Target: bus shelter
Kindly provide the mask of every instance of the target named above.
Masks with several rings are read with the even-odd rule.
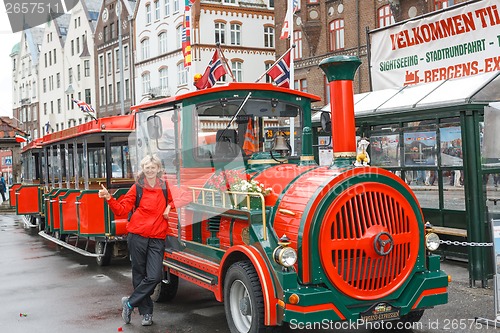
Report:
[[[425,219],[433,225],[443,241],[441,251],[444,256],[467,259],[471,286],[480,279],[484,288],[492,275],[491,219],[500,217],[500,110],[500,87],[500,72],[496,72],[420,85],[369,92],[355,95],[355,113],[358,138],[364,137],[369,140],[368,152],[373,166],[383,167],[400,176],[412,189],[420,202]],[[319,147],[316,157],[321,155],[321,149],[328,149],[324,142],[325,133],[319,125],[325,119],[320,112],[313,117],[313,124],[317,124],[316,139]],[[329,105],[321,111],[328,113]]]

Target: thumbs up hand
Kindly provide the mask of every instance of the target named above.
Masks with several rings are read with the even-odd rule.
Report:
[[[98,194],[99,198],[106,198],[104,199],[109,200],[111,198],[111,194],[108,191],[104,186],[105,185],[101,184],[102,189],[100,189]]]

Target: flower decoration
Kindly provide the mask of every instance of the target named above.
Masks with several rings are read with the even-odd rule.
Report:
[[[264,184],[259,182],[256,180],[252,180],[248,181],[248,180],[241,179],[241,180],[232,185],[231,188],[232,191],[241,192],[256,193],[260,193],[265,196],[266,196],[271,193],[272,189],[273,188],[265,188]]]
[[[266,188],[264,184],[261,183],[256,180],[250,180],[248,175],[244,173],[233,170],[227,170],[223,171],[219,171],[216,173],[208,180],[206,185],[210,188],[212,188],[222,192],[227,191],[243,192],[254,193],[261,193],[265,196],[271,193],[272,189],[270,188]]]
[[[217,172],[208,180],[206,185],[211,188],[218,190],[222,192],[227,191],[231,189],[233,185],[241,181],[245,175],[235,170],[225,170]]]

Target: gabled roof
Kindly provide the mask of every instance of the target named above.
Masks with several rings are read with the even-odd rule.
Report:
[[[64,14],[57,17],[53,20],[55,22],[55,26],[58,34],[60,36],[60,40],[61,46],[65,46],[64,45],[67,35],[68,29],[69,27],[71,14]]]
[[[39,55],[42,42],[43,38],[44,28],[39,28],[35,27],[30,29],[24,30],[24,33],[28,47],[29,53],[30,51],[32,61],[34,65],[38,64]]]
[[[85,0],[83,1],[82,2],[82,6],[87,16],[92,32],[93,33],[94,33],[98,22],[101,9],[103,2],[102,0]]]

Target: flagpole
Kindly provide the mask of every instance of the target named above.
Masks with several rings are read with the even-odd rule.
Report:
[[[216,43],[216,46],[219,51],[226,66],[227,72],[230,73],[231,76],[233,80],[233,82],[236,82],[236,79],[231,69],[228,64],[227,59],[226,59],[224,54],[220,46],[220,43]]]
[[[294,45],[293,43],[292,46],[284,53],[268,68],[255,82],[256,83],[258,83],[275,65],[285,57],[288,52],[291,52],[291,49],[296,47],[295,43]]]
[[[293,30],[294,24],[293,17],[294,11],[293,4],[293,0],[288,0],[288,8],[287,12],[289,15],[288,20],[289,36],[290,42],[291,48],[295,47],[294,41]],[[293,156],[295,155],[295,148],[293,143],[295,142],[294,125],[294,117],[290,117],[289,119],[290,135],[289,135],[291,150],[290,154]],[[295,89],[294,74],[294,54],[290,54],[290,76],[289,78],[290,82],[290,89]]]

